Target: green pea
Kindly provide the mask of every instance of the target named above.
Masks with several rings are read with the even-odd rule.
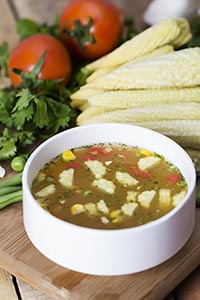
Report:
[[[24,168],[26,161],[25,157],[21,156],[17,156],[13,158],[11,162],[11,167],[13,170],[17,172],[21,172]]]

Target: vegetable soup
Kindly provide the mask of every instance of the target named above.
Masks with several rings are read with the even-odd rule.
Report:
[[[97,144],[70,149],[54,158],[41,169],[32,183],[32,194],[41,206],[54,216],[71,223],[86,227],[101,229],[115,229],[132,227],[142,225],[157,219],[169,212],[181,202],[187,193],[187,184],[178,168],[173,165],[163,157],[154,152],[136,147],[131,147],[121,144]]]

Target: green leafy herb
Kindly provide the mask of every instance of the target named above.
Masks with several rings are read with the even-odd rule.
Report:
[[[58,17],[56,17],[52,25],[47,25],[46,23],[40,24],[32,20],[26,18],[20,19],[18,20],[16,24],[17,28],[17,32],[20,38],[20,40],[23,40],[28,37],[34,34],[41,33],[49,34],[57,38],[60,38],[59,32],[58,19],[59,21]]]
[[[96,41],[94,35],[91,35],[90,33],[90,29],[93,24],[93,20],[90,16],[88,22],[88,23],[84,25],[80,23],[80,21],[79,20],[75,20],[73,23],[74,27],[73,29],[63,29],[63,31],[66,35],[67,36],[76,40],[76,41],[79,45],[81,49],[84,49],[86,44],[94,44]]]
[[[7,67],[9,56],[9,49],[8,44],[7,42],[3,42],[0,46],[0,75],[1,75],[0,77],[6,76],[7,78],[8,74],[8,70]]]
[[[65,87],[58,84],[59,82],[55,80],[49,80],[43,81],[38,79],[38,75],[43,65],[46,53],[44,52],[33,69],[30,73],[25,73],[18,69],[14,69],[13,72],[17,73],[23,80],[17,90],[11,89],[5,89],[0,91],[0,120],[2,130],[0,136],[0,160],[12,158],[19,153],[21,153],[26,146],[34,143],[35,139],[39,137],[43,140],[56,133],[61,129],[66,127],[74,121],[76,116],[76,111],[72,110],[69,104],[69,96],[71,91]]]
[[[124,27],[124,37],[122,41],[123,42],[124,42],[131,39],[132,38],[138,34],[138,32],[135,27],[135,25],[134,18],[130,16],[126,16],[125,18]]]
[[[190,25],[192,34],[192,39],[189,41],[188,46],[189,47],[195,47],[200,46],[200,18],[198,17],[195,18],[190,21]]]
[[[196,205],[199,206],[200,206],[200,192],[197,192],[196,199]]]

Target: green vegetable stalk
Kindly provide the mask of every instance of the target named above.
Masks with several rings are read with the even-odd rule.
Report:
[[[200,206],[200,192],[197,192],[196,199],[196,206]]]
[[[0,189],[5,188],[3,187],[8,187],[12,186],[21,185],[22,183],[22,172],[19,173],[11,177],[4,181],[0,182]]]
[[[11,177],[4,181],[0,182],[0,209],[2,209],[6,207],[11,204],[22,201],[22,172],[19,173]]]

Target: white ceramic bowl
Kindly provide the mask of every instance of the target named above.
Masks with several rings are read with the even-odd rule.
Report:
[[[134,273],[151,268],[167,260],[182,248],[191,235],[194,226],[195,218],[195,186],[196,176],[194,167],[192,161],[184,150],[172,140],[156,132],[140,127],[130,125],[114,123],[87,125],[70,129],[56,135],[39,146],[31,155],[26,164],[23,174],[23,203],[24,225],[27,233],[34,246],[42,253],[51,260],[67,268],[84,273],[99,275],[118,275]],[[180,169],[188,184],[188,192],[185,198],[179,205],[166,215],[155,221],[141,226],[126,229],[108,230],[91,229],[71,224],[61,220],[55,217],[40,207],[31,194],[30,188],[33,180],[41,167],[47,162],[60,153],[67,149],[100,142],[123,143],[129,145],[134,145],[154,151],[162,155]]]

